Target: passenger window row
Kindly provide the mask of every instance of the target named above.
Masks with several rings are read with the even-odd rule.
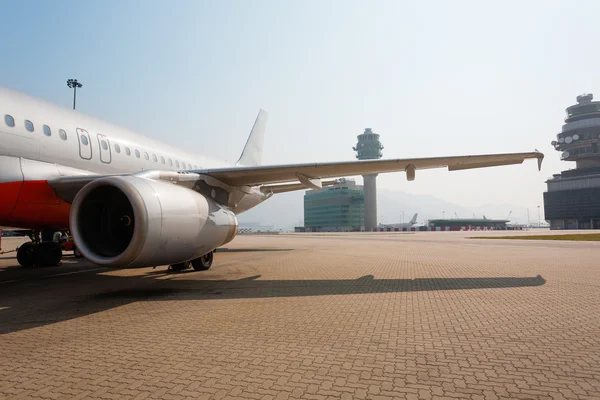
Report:
[[[9,127],[14,128],[15,126],[15,120],[11,115],[7,114],[4,117],[5,124]],[[25,120],[24,124],[27,131],[34,132],[35,128],[33,123],[29,120]],[[165,159],[165,156],[160,156],[160,163],[165,164],[168,162],[169,167],[174,165],[172,158]],[[197,165],[193,165],[189,163],[181,162],[181,168],[186,169],[198,169]],[[43,125],[43,131],[44,135],[49,137],[53,134],[51,128],[47,125]],[[65,130],[59,128],[59,136],[63,141],[67,141],[67,134]],[[87,136],[81,135],[80,139],[82,144],[86,147],[89,143]],[[114,149],[117,154],[121,153],[121,148],[119,144],[115,142]],[[103,150],[108,150],[108,145],[106,141],[102,139],[101,144]],[[131,151],[129,147],[124,147],[126,156],[131,156]],[[135,157],[139,159],[141,155],[139,150],[134,149]],[[158,158],[156,154],[152,154],[152,159],[154,162],[158,162]],[[149,154],[144,151],[144,159],[149,161]],[[175,159],[175,167],[180,169],[180,162]]]
[[[13,115],[6,114],[4,117],[5,124],[9,127],[14,128],[15,126],[15,121]],[[27,131],[34,132],[34,124],[29,120],[25,120],[24,125]],[[48,125],[43,125],[43,131],[44,135],[49,136],[53,135],[51,129]],[[67,135],[65,130],[59,128],[59,137],[63,140],[67,140]]]
[[[164,156],[160,156],[160,163],[165,165],[168,163],[169,166],[175,166],[177,168],[190,169],[198,169],[198,165],[193,165],[190,163],[180,162],[176,159],[174,163],[171,158],[165,158]],[[144,159],[149,161],[151,156],[153,162],[159,163],[159,157],[154,153],[150,155],[148,152],[144,152],[143,155]],[[121,152],[121,147],[118,143],[114,143],[113,146],[115,153],[120,154]],[[134,153],[136,158],[140,159],[142,156],[142,154],[138,149],[134,149]],[[131,155],[131,149],[125,145],[124,150],[126,155],[129,156]],[[106,142],[102,141],[102,146],[104,150],[107,150],[106,146]]]

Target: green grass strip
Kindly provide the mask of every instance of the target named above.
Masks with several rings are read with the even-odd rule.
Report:
[[[570,234],[548,235],[515,236],[492,236],[470,237],[472,239],[503,239],[526,240],[553,240],[576,241],[600,241],[600,233],[594,233],[592,234]]]

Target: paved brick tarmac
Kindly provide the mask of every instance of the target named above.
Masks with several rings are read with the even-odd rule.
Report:
[[[250,399],[353,399],[457,399],[600,399],[600,243],[466,239],[463,233],[424,232],[413,234],[332,235],[314,236],[240,236],[215,256],[215,264],[210,271],[167,274],[164,269],[110,270],[68,258],[60,268],[18,269],[13,254],[0,257],[0,398],[48,399],[185,399],[231,398]],[[3,239],[3,249],[15,243],[15,239]]]

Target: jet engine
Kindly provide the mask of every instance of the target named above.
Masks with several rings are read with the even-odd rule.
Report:
[[[76,245],[85,257],[96,264],[122,267],[153,266],[179,263],[197,258],[232,240],[237,233],[237,219],[231,211],[191,189],[170,182],[133,176],[112,176],[97,179],[85,185],[74,198],[70,213],[70,228]]]

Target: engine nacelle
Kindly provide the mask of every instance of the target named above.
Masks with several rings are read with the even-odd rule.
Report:
[[[148,179],[132,176],[114,176],[96,179],[84,186],[75,197],[70,212],[70,228],[76,245],[85,257],[96,264],[121,267],[150,266],[179,263],[197,258],[232,240],[237,233],[237,219],[232,212],[193,190],[169,182]]]

